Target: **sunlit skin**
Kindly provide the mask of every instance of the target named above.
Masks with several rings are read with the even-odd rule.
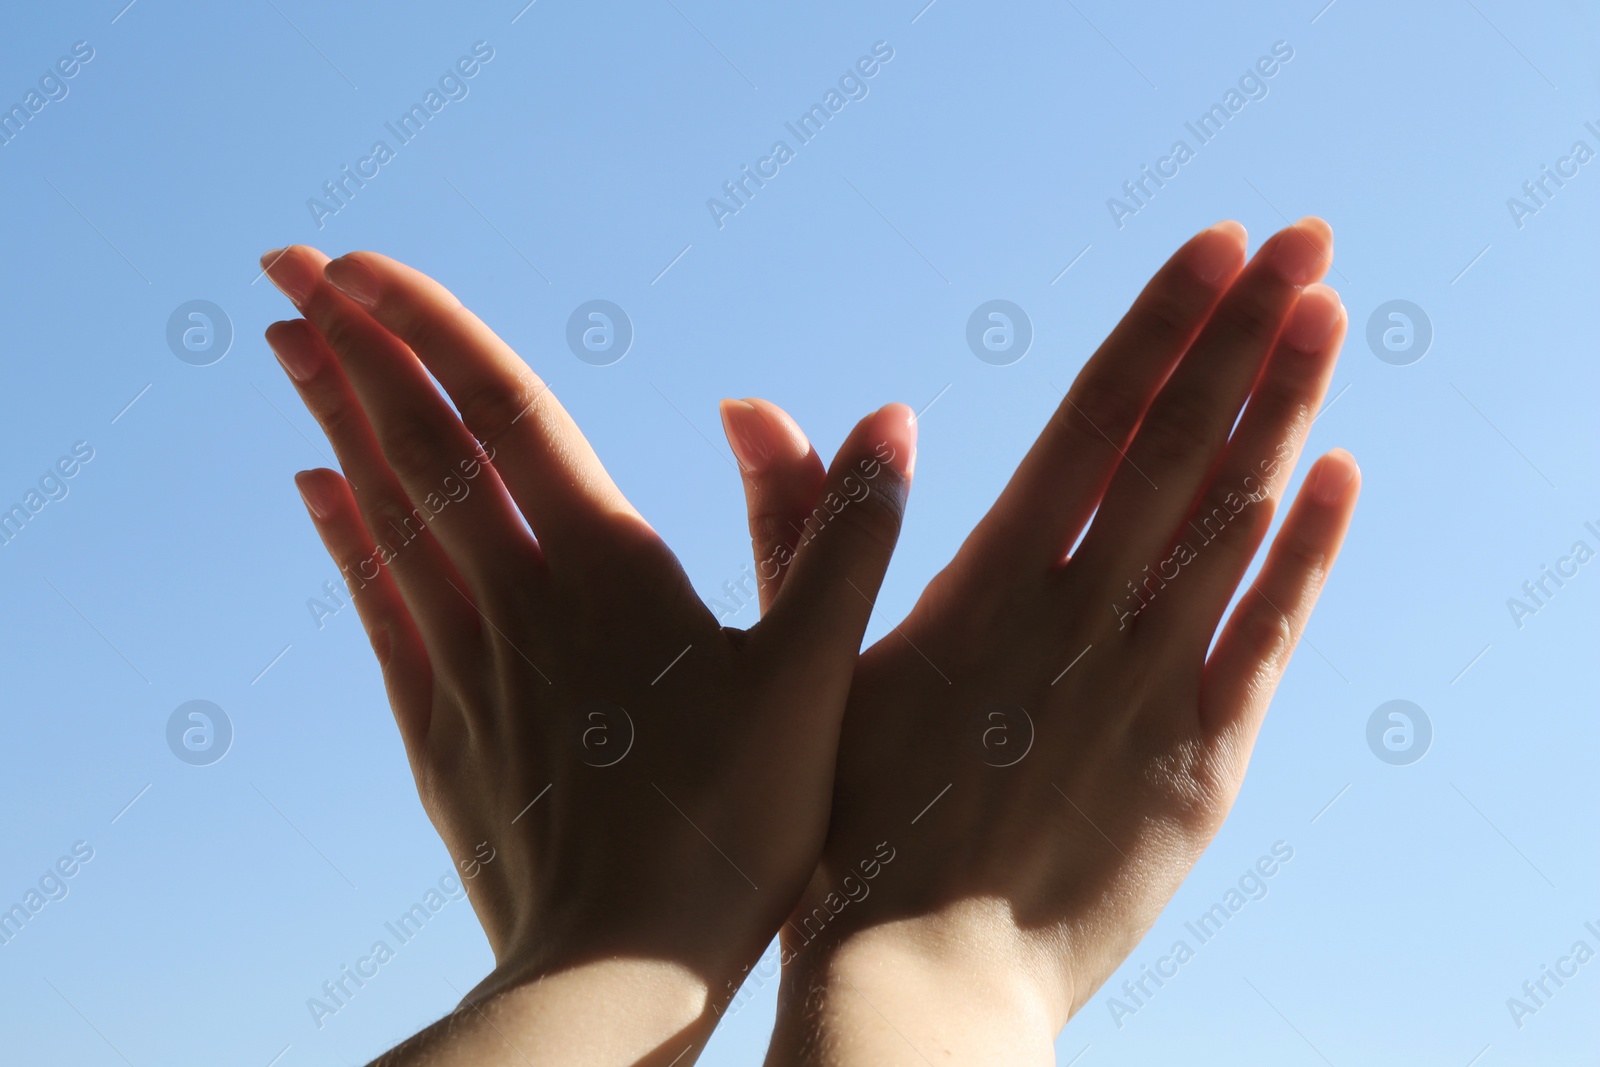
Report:
[[[1052,1039],[1145,935],[1232,807],[1267,707],[1345,536],[1360,484],[1354,460],[1336,449],[1314,463],[1252,586],[1223,617],[1266,533],[1331,377],[1348,318],[1335,292],[1319,282],[1331,259],[1331,231],[1310,218],[1270,238],[1247,265],[1243,227],[1224,222],[1192,239],[1161,269],[1080,375],[999,499],[905,619],[860,657],[841,734],[830,835],[806,896],[782,931],[785,968],[769,1065],[1053,1063]],[[772,458],[747,481],[758,557],[807,505],[823,472],[790,425],[770,437]],[[861,864],[886,840],[896,857],[866,882]]]
[[[350,576],[425,807],[455,857],[496,850],[470,887],[498,965],[455,1014],[383,1057],[390,1064],[692,1063],[738,977],[780,930],[786,961],[770,1064],[1050,1063],[1052,1040],[1147,931],[1232,807],[1267,706],[1346,533],[1360,481],[1353,459],[1336,450],[1314,463],[1251,588],[1225,613],[1266,534],[1331,375],[1347,317],[1322,277],[1332,252],[1329,228],[1310,218],[1272,237],[1247,265],[1243,228],[1226,222],[1195,236],[1163,267],[1082,373],[997,502],[901,624],[856,658],[904,510],[917,429],[909,409],[893,404],[862,420],[827,470],[794,421],[766,400],[724,401],[722,422],[743,471],[763,617],[749,632],[720,629],[669,551],[616,489],[576,426],[518,357],[434,281],[372,252],[333,261],[302,246],[267,254],[270,275],[305,318],[269,327],[268,339],[334,446],[344,473],[305,471],[297,479],[325,545]],[[587,734],[596,700],[627,709],[633,745],[620,760]],[[420,501],[427,519],[398,534]]]
[[[523,361],[440,285],[389,258],[361,252],[332,263],[312,248],[293,247],[263,257],[270,276],[305,318],[273,324],[266,336],[305,403],[327,433],[343,471],[304,471],[296,479],[325,547],[345,573],[380,666],[422,803],[455,858],[471,862],[493,851],[468,886],[497,963],[458,1013],[392,1052],[385,1063],[519,1063],[535,1048],[538,1062],[689,1064],[703,1044],[732,983],[757,959],[809,880],[826,830],[837,731],[864,628],[900,526],[916,440],[910,409],[891,404],[863,420],[842,447],[826,490],[852,499],[784,564],[784,591],[750,631],[723,629],[697,595],[672,553],[623,497],[572,420]]]

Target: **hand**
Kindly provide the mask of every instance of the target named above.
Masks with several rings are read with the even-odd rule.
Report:
[[[457,861],[478,865],[468,890],[495,956],[496,970],[470,995],[462,1019],[407,1044],[396,1061],[522,1062],[513,1046],[537,1033],[541,1062],[672,1062],[705,1039],[725,985],[758,957],[810,878],[825,834],[837,733],[863,630],[898,531],[913,462],[915,427],[908,408],[891,404],[859,423],[824,478],[815,452],[801,455],[818,473],[808,490],[823,501],[790,552],[764,557],[761,576],[786,578],[770,612],[749,632],[719,628],[670,551],[616,488],[570,417],[516,355],[436,281],[381,255],[359,252],[332,262],[303,246],[262,257],[271,278],[306,318],[273,324],[266,336],[307,406],[327,433],[344,472],[307,471],[296,478],[323,543],[346,575],[378,661],[423,806]]]
[[[1315,463],[1256,580],[1207,652],[1224,612],[1267,531],[1331,375],[1347,318],[1334,291],[1318,283],[1331,257],[1331,231],[1310,218],[1272,237],[1246,267],[1242,226],[1225,222],[1193,238],[1162,268],[1084,370],[994,507],[900,625],[860,657],[841,737],[832,820],[822,863],[783,934],[785,969],[771,1063],[1050,1063],[1053,1037],[1137,944],[1216,832],[1234,801],[1267,706],[1339,549],[1354,507],[1359,474],[1349,454],[1334,451]],[[755,478],[753,511],[805,513],[821,468],[813,461],[804,476]],[[754,525],[760,554],[763,532],[782,539],[786,522]],[[793,454],[773,469],[794,471]]]

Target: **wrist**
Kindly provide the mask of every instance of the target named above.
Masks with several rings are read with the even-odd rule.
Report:
[[[710,990],[704,978],[689,968],[664,960],[622,956],[610,956],[550,965],[508,959],[465,996],[454,1014],[468,1024],[483,1020],[493,1032],[481,1035],[486,1046],[510,1045],[513,1050],[550,1054],[549,1062],[636,1065],[673,1063],[689,1046],[703,1047],[716,1021],[708,1007]]]
[[[511,1016],[547,1042],[555,1038],[575,1050],[575,1058],[553,1062],[653,1064],[673,1061],[690,1047],[701,1050],[738,987],[737,976],[756,962],[778,919],[769,919],[764,933],[753,937],[747,922],[725,921],[720,927],[686,907],[677,914],[677,923],[643,922],[643,915],[605,922],[588,913],[545,915],[539,927],[497,947],[495,968],[465,996],[459,1012],[471,1013],[476,1005],[505,1006]],[[580,1056],[570,1042],[586,1034]],[[693,1062],[693,1054],[677,1062]]]
[[[721,1005],[723,991],[760,958],[783,914],[754,918],[724,908],[721,915],[711,915],[701,902],[661,895],[646,908],[635,900],[594,896],[581,907],[552,908],[519,926],[517,934],[495,946],[495,969],[478,984],[475,994],[551,980],[551,976],[624,966],[653,965],[651,982],[672,993],[692,991],[699,1009],[716,1011]]]
[[[932,915],[883,922],[813,942],[800,941],[787,929],[778,1023],[768,1067],[780,1064],[922,1063],[942,1056],[949,1062],[1020,1065],[1053,1063],[1053,1043],[1072,1003],[1071,984],[1015,926],[1007,908],[997,902],[970,902]]]

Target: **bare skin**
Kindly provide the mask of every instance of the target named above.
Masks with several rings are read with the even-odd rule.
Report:
[[[1256,579],[1230,615],[1223,616],[1269,526],[1330,379],[1347,321],[1336,293],[1317,282],[1331,258],[1331,231],[1311,218],[1272,237],[1246,266],[1243,228],[1227,222],[1196,236],[1160,271],[1082,373],[996,504],[902,622],[860,657],[842,730],[829,835],[816,874],[782,934],[785,966],[769,1065],[1051,1064],[1053,1039],[1142,938],[1221,825],[1236,796],[1270,700],[1341,545],[1358,495],[1359,472],[1349,454],[1334,450],[1314,464]],[[786,515],[805,513],[823,471],[786,415],[755,401],[772,432],[763,469],[745,475],[758,557],[785,538]]]
[[[307,471],[298,480],[329,551],[351,574],[425,806],[455,856],[495,846],[473,895],[498,965],[456,1013],[385,1056],[383,1063],[691,1063],[728,989],[781,925],[786,960],[771,1064],[1050,1062],[1052,1039],[1145,933],[1230,809],[1272,693],[1344,538],[1360,479],[1349,455],[1334,451],[1315,464],[1256,581],[1224,622],[1227,605],[1264,537],[1328,381],[1347,322],[1321,277],[1332,251],[1326,224],[1303,219],[1245,265],[1243,228],[1224,223],[1194,238],[1163,268],[1089,364],[995,506],[897,629],[855,659],[896,532],[913,464],[914,424],[899,405],[864,419],[827,472],[795,423],[766,401],[725,402],[724,425],[744,471],[764,617],[750,632],[719,630],[665,547],[615,489],[575,426],[517,357],[433,281],[370,252],[328,262],[309,248],[268,254],[272,277],[309,320],[272,326],[268,338],[335,446],[346,475]],[[626,756],[586,743],[595,701],[626,709],[637,733]],[[430,499],[413,537],[394,535]]]
[[[313,248],[295,247],[265,255],[269,275],[305,318],[272,325],[267,339],[332,444],[344,472],[305,471],[296,478],[320,537],[347,577],[379,663],[422,803],[454,857],[471,862],[492,854],[469,885],[497,964],[457,1012],[383,1057],[386,1064],[691,1064],[713,1027],[728,984],[757,959],[809,880],[825,835],[838,730],[864,626],[898,532],[913,461],[916,431],[909,408],[891,404],[863,420],[843,446],[820,494],[827,503],[805,542],[764,570],[785,573],[784,592],[750,631],[720,628],[667,547],[620,493],[568,415],[517,355],[435,281],[386,257],[361,252],[331,263]]]

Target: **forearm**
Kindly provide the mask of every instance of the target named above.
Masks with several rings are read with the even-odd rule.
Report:
[[[828,948],[808,946],[795,951],[783,978],[777,1022],[766,1067],[853,1067],[857,1065],[993,1064],[1014,1067],[1053,1063],[1053,1040],[1060,1027],[1057,1011],[1029,966],[1019,966],[1014,954],[976,932],[923,920],[892,923],[851,935]]]

